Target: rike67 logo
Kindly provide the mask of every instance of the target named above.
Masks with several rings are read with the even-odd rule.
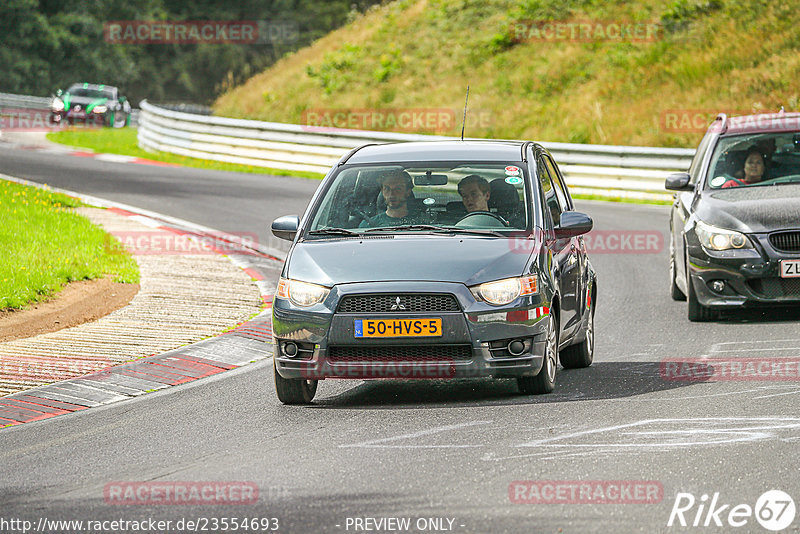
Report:
[[[718,527],[737,528],[747,526],[746,532],[753,532],[753,518],[764,528],[770,531],[780,531],[791,525],[795,519],[796,509],[794,501],[787,493],[780,490],[768,490],[757,499],[754,507],[744,503],[735,505],[725,502],[717,491],[710,498],[708,494],[702,494],[698,500],[693,494],[681,492],[677,494],[666,526]]]

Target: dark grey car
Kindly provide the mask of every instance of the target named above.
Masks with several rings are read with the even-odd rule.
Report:
[[[488,376],[516,379],[522,394],[545,393],[553,391],[559,354],[563,367],[585,367],[592,363],[594,339],[593,319],[596,302],[596,275],[588,259],[581,235],[592,229],[592,219],[573,210],[572,201],[555,162],[542,146],[531,142],[447,141],[364,146],[349,153],[330,171],[314,195],[303,218],[288,215],[273,222],[272,229],[277,237],[293,240],[273,305],[275,383],[279,399],[285,403],[307,403],[313,399],[319,380],[330,378],[447,378]]]

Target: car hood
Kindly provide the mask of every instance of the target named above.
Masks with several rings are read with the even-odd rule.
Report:
[[[747,233],[760,233],[783,229],[800,227],[800,184],[782,184],[784,185],[731,188],[706,193],[698,206],[697,215],[702,221],[715,226]]]
[[[515,249],[515,239],[457,235],[449,236],[426,235],[422,236],[395,236],[305,241],[296,244],[287,265],[287,276],[293,279],[331,286],[338,284],[371,281],[435,281],[458,282],[472,285],[524,274],[531,248]]]

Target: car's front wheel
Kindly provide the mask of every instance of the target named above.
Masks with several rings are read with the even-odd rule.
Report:
[[[686,301],[686,296],[677,285],[676,280],[677,269],[675,259],[675,250],[674,241],[670,237],[670,278],[671,282],[670,287],[671,298],[676,301]]]
[[[288,379],[281,376],[276,369],[274,363],[274,378],[277,395],[280,401],[284,404],[309,404],[314,399],[318,384],[318,380],[294,379]]]
[[[520,393],[525,395],[540,394],[544,394],[552,392],[555,386],[555,378],[558,359],[558,323],[553,309],[549,319],[549,324],[543,365],[537,376],[523,376],[517,377],[518,386]]]
[[[687,285],[688,315],[688,319],[693,322],[700,322],[711,321],[717,317],[717,313],[713,310],[701,304],[698,300],[687,268]]]
[[[584,368],[590,366],[593,360],[594,338],[594,320],[595,306],[593,302],[588,317],[585,339],[580,343],[566,347],[559,355],[559,359],[563,367],[571,369],[580,368]]]

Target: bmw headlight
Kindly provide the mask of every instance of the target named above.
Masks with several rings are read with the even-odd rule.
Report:
[[[477,300],[482,300],[494,305],[503,305],[511,303],[520,296],[532,295],[538,292],[538,275],[532,275],[523,277],[511,278],[485,283],[470,289]]]
[[[63,111],[64,109],[64,103],[60,98],[56,97],[55,97],[51,103],[51,107],[52,111],[56,112]]]
[[[748,238],[743,234],[739,232],[715,227],[698,220],[695,226],[695,233],[703,247],[710,250],[721,251],[735,249],[752,249],[753,246]]]
[[[98,114],[102,114],[107,112],[108,108],[106,105],[99,105],[93,108],[93,112]]]
[[[288,300],[297,306],[306,307],[322,302],[329,293],[330,289],[326,287],[306,282],[282,278],[280,278],[278,285],[276,296],[278,298]]]

